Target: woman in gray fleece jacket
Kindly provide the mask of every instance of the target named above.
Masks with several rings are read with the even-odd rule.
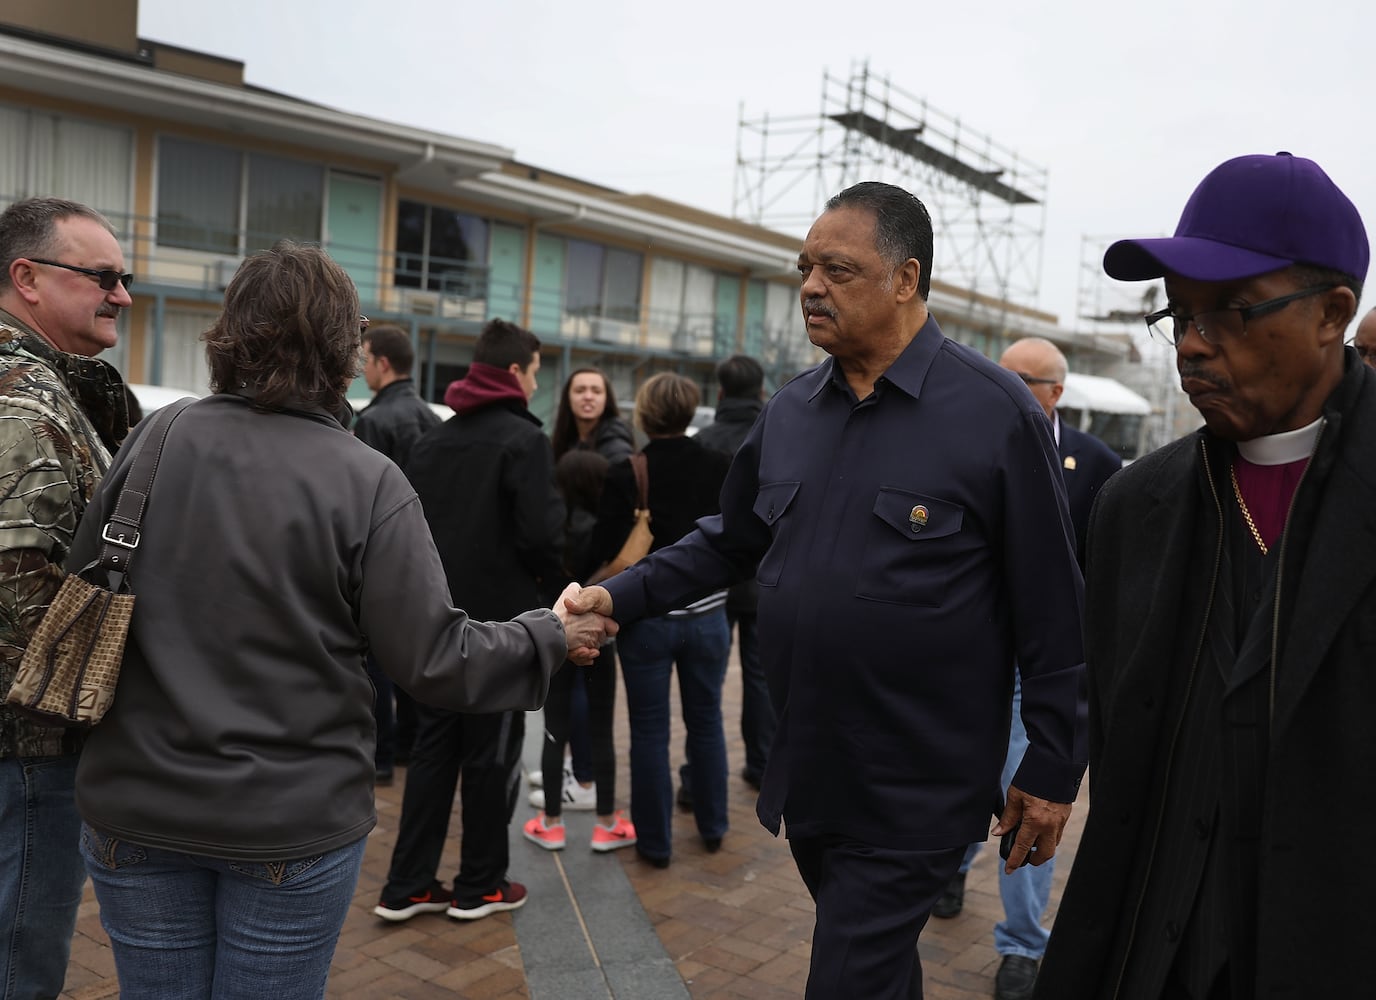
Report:
[[[358,364],[361,317],[351,279],[320,249],[283,242],[246,260],[227,290],[224,313],[205,337],[214,393],[183,410],[167,438],[130,571],[136,605],[114,706],[89,737],[77,774],[77,805],[84,822],[82,845],[126,1000],[270,995],[276,1000],[323,997],[331,956],[357,881],[366,835],[374,825],[372,692],[363,661],[369,648],[396,682],[423,702],[468,713],[539,708],[564,657],[590,662],[606,628],[600,619],[571,617],[563,609],[533,610],[505,623],[478,623],[454,607],[417,497],[395,464],[353,437],[336,418]],[[82,566],[96,558],[98,538],[129,469],[128,447],[122,449],[85,517],[67,565]]]

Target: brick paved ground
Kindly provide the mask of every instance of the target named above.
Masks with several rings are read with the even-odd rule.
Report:
[[[568,813],[569,849],[559,856],[519,840],[519,824],[534,812],[523,803],[517,809],[510,876],[519,881],[540,881],[544,900],[534,892],[526,908],[469,923],[427,914],[399,925],[386,925],[371,914],[385,877],[400,811],[402,784],[377,791],[379,823],[369,841],[360,883],[335,955],[328,995],[341,999],[573,1000],[584,995],[634,1000],[678,994],[697,1000],[780,1000],[801,997],[806,978],[813,918],[811,902],[795,870],[785,842],[771,838],[754,817],[752,791],[738,776],[744,760],[738,729],[740,685],[734,656],[723,699],[731,774],[731,830],[718,854],[705,853],[688,813],[679,812],[675,819],[673,864],[663,871],[639,862],[629,849],[587,861],[572,854],[584,846],[592,822],[588,814]],[[995,880],[996,850],[984,850],[968,877],[965,913],[952,921],[931,920],[921,942],[928,1000],[973,1000],[991,997],[998,958],[992,943],[992,926],[1002,913]],[[112,958],[89,883],[73,946],[64,999],[91,1000],[119,995]],[[537,907],[571,906],[572,916],[560,919],[579,940],[566,981],[595,984],[586,992],[533,985],[551,981],[526,968],[519,929],[538,925]],[[612,972],[616,939],[630,940],[647,919],[654,931],[640,961],[647,976],[668,958],[682,985],[669,991],[623,985],[634,978]],[[1053,914],[1088,807],[1083,796],[1072,820],[1054,882]],[[623,702],[618,706],[619,790],[623,804],[628,783],[625,752],[627,740]],[[458,862],[459,821],[455,813],[441,878],[451,878]],[[615,906],[596,906],[587,886],[576,879],[600,881],[590,889],[612,893]],[[676,723],[672,746],[682,747],[681,723]],[[568,889],[568,899],[556,899],[560,884]]]

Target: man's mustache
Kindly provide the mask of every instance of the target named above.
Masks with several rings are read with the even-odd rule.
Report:
[[[834,309],[826,304],[823,300],[810,298],[803,301],[803,308],[805,312],[821,314],[833,319],[837,317]]]
[[[1182,381],[1189,380],[1194,380],[1206,383],[1217,389],[1225,390],[1231,387],[1226,380],[1211,372],[1197,363],[1188,362],[1181,365],[1178,370],[1179,376]]]

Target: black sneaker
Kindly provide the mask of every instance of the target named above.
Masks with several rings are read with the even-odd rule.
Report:
[[[962,912],[965,888],[966,873],[958,872],[951,880],[932,908],[931,916],[944,919],[954,918]]]
[[[405,921],[416,915],[421,913],[446,911],[452,904],[452,896],[439,881],[435,881],[430,888],[423,893],[400,900],[381,899],[373,912],[382,919],[393,922]]]
[[[504,881],[490,893],[470,899],[455,899],[447,908],[448,916],[458,919],[473,920],[498,912],[517,909],[525,904],[527,897],[527,890],[522,884],[512,881]]]

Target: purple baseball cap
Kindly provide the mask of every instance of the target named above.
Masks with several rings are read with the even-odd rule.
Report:
[[[1369,244],[1358,210],[1315,162],[1281,151],[1273,156],[1249,155],[1228,160],[1210,172],[1192,193],[1172,238],[1120,240],[1107,248],[1103,264],[1106,274],[1116,279],[1130,281],[1159,278],[1169,273],[1200,281],[1235,281],[1270,272],[1298,263],[1336,270],[1363,282],[1369,265]]]

